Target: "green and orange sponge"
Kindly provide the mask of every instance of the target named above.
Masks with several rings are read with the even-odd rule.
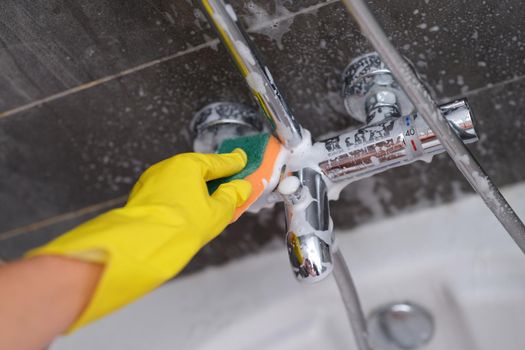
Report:
[[[238,148],[243,149],[247,155],[248,161],[244,169],[240,172],[232,176],[215,180],[208,182],[208,189],[209,193],[213,193],[221,184],[237,179],[244,179],[248,181],[252,184],[252,193],[246,202],[235,211],[233,221],[235,221],[268,190],[268,186],[274,182],[279,175],[284,162],[283,151],[284,149],[281,143],[274,137],[268,133],[254,135],[225,140],[218,149],[218,153],[229,153]]]

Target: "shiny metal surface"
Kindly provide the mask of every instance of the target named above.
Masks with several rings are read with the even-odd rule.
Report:
[[[250,88],[252,94],[280,140],[288,148],[296,147],[301,141],[302,137],[301,127],[291,113],[269,71],[255,51],[247,35],[241,27],[232,8],[220,0],[199,0],[200,4],[210,23],[215,29]]]
[[[460,171],[483,200],[521,250],[525,253],[525,226],[490,178],[475,158],[465,146],[461,138],[443,117],[442,113],[435,103],[432,98],[415,73],[392,44],[370,11],[364,0],[342,0],[364,34],[386,64],[421,116],[433,131]]]
[[[378,123],[362,127],[323,141],[327,154],[326,159],[319,164],[324,174],[332,181],[355,180],[385,171],[389,169],[420,160],[430,161],[433,155],[443,152],[444,148],[434,133],[421,117],[415,115],[397,118],[388,118]],[[458,135],[462,138],[463,142],[468,143],[477,141],[471,111],[467,101],[463,99],[444,105],[440,107],[444,116]]]
[[[248,106],[236,103],[228,102],[218,102],[207,105],[194,115],[190,128],[194,136],[193,148],[195,152],[208,153],[213,153],[225,139],[250,135],[264,132],[266,129],[259,112]]]
[[[320,173],[309,168],[305,168],[294,174],[301,182],[300,192],[284,196],[285,201],[287,229],[286,242],[290,261],[294,275],[299,281],[310,282],[315,282],[323,279],[329,275],[333,268],[333,260],[332,251],[335,239],[331,219],[330,219],[326,185]]]
[[[336,266],[336,279],[352,325],[357,346],[361,350],[369,350],[366,327],[358,296],[349,271],[339,252],[333,252],[336,248],[334,233],[328,205],[327,182],[355,180],[421,159],[429,159],[433,154],[443,151],[443,147],[428,125],[417,115],[410,114],[413,109],[393,77],[376,55],[367,55],[358,59],[347,69],[345,89],[349,89],[345,105],[357,117],[369,123],[365,126],[318,143],[311,147],[310,140],[303,137],[302,128],[292,116],[269,71],[256,54],[247,35],[243,31],[232,8],[220,0],[199,0],[211,24],[215,28],[249,86],[251,91],[281,142],[293,155],[293,168],[283,171],[281,182],[292,175],[298,179],[296,186],[279,186],[285,204],[287,229],[286,242],[290,261],[294,275],[299,281],[316,282],[326,278]],[[452,129],[466,142],[477,140],[467,101],[463,100],[442,107],[447,122],[453,125]],[[312,156],[316,157],[313,166],[309,166]]]
[[[348,266],[341,251],[338,248],[334,254],[334,265],[333,274],[340,294],[344,304],[358,350],[372,350],[371,344],[367,327],[367,324],[357,290]]]
[[[342,93],[345,106],[350,115],[359,121],[369,124],[381,121],[386,118],[395,117],[412,114],[414,110],[413,106],[399,86],[390,72],[377,53],[373,52],[355,58],[347,67],[343,73],[343,81],[344,81]]]
[[[435,327],[432,315],[424,308],[416,304],[407,302],[395,303],[387,305],[375,311],[370,317],[368,323],[370,342],[375,350],[411,350],[420,349],[432,339]]]

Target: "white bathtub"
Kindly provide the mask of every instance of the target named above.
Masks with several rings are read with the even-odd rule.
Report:
[[[410,214],[359,227],[350,233],[338,234],[339,243],[352,271],[367,315],[375,309],[390,302],[407,301],[415,302],[430,311],[435,321],[435,334],[425,350],[525,350],[525,258],[478,197],[472,196],[451,204]],[[227,349],[273,350],[312,349],[354,349],[352,335],[334,282],[331,278],[316,285],[300,285],[293,279],[284,246],[234,262],[224,267],[214,268],[174,281],[127,308],[72,335],[58,340],[51,350],[82,349],[140,350],[181,349],[216,350]],[[504,192],[521,217],[525,217],[525,183],[507,188]]]

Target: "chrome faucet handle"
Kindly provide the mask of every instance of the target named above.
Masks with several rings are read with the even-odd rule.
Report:
[[[269,131],[260,113],[251,107],[238,103],[220,101],[212,103],[207,105],[198,111],[194,116],[190,125],[190,129],[194,137],[193,148],[195,152],[206,153],[212,153],[216,151],[222,142],[226,139],[256,134]]]
[[[413,106],[404,92],[398,85],[390,71],[383,62],[377,53],[373,52],[355,58],[346,68],[343,73],[343,77],[344,83],[342,92],[345,108],[351,116],[362,123],[371,124],[382,121],[387,118],[396,117],[412,114],[414,110]]]

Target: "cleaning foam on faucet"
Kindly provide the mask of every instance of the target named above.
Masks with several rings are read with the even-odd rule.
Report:
[[[279,141],[274,137],[267,133],[253,135],[226,140],[219,146],[218,153],[229,153],[238,148],[243,149],[247,155],[247,164],[242,171],[229,177],[213,180],[208,182],[208,190],[211,195],[221,184],[237,179],[244,179],[248,181],[252,184],[252,193],[244,205],[236,209],[233,221],[237,220],[246,210],[264,194],[267,189],[268,184],[275,182],[276,176],[280,172],[283,148]]]

